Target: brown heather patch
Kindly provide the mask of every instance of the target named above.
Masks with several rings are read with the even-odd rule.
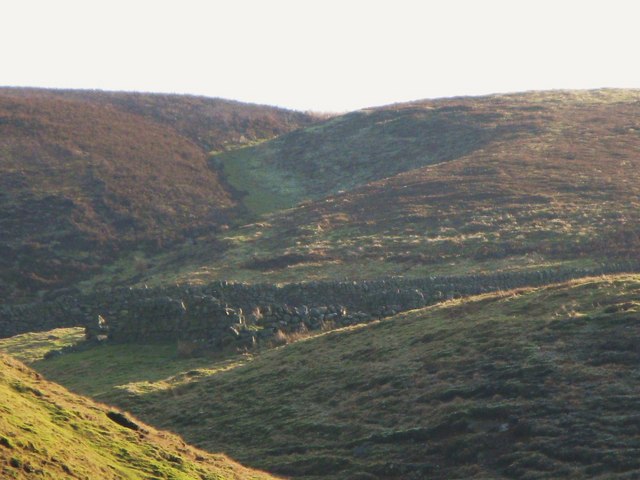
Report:
[[[223,99],[186,95],[152,94],[145,93],[68,90],[15,89],[3,89],[3,93],[30,98],[38,96],[48,98],[55,97],[86,102],[96,105],[112,107],[134,114],[168,127],[196,143],[207,152],[220,151],[271,138],[276,136],[319,121],[323,116],[284,109],[270,106],[245,103]]]
[[[13,295],[65,286],[78,278],[86,278],[122,253],[118,250],[136,249],[142,253],[160,251],[180,240],[214,230],[240,215],[234,193],[208,161],[208,150],[227,148],[269,137],[313,121],[311,116],[285,110],[196,97],[92,92],[74,92],[21,89],[0,89],[0,276],[0,294]]]

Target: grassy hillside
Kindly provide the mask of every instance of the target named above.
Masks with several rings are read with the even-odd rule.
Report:
[[[221,162],[233,185],[248,193],[245,202],[249,208],[259,213],[269,212],[285,206],[292,207],[304,200],[327,196],[420,167],[451,161],[474,152],[491,143],[537,133],[538,128],[536,115],[507,116],[494,104],[483,99],[466,99],[454,101],[419,102],[358,111],[330,119],[319,124],[281,136],[271,141],[217,155],[214,160]]]
[[[238,177],[265,187],[254,192],[256,205],[289,204],[308,196],[314,199],[343,188],[347,191],[263,217],[260,222],[227,232],[225,256],[212,255],[206,245],[175,254],[182,260],[156,272],[158,281],[178,279],[192,281],[220,278],[287,282],[320,278],[367,278],[389,275],[413,276],[531,268],[558,265],[584,265],[636,256],[640,246],[640,123],[640,92],[621,90],[575,92],[537,92],[514,95],[450,99],[400,105],[346,115],[263,144],[229,154],[225,158],[245,158],[258,180],[254,181],[233,159],[228,161],[241,171]],[[284,193],[277,197],[280,184]]]
[[[416,276],[593,264],[637,256],[640,239],[639,92],[631,90],[566,91],[422,101],[366,110],[328,119],[255,146],[228,151],[208,158],[208,150],[225,151],[318,120],[302,114],[203,98],[159,95],[3,89],[0,93],[0,187],[0,293],[10,297],[57,288],[88,278],[87,288],[123,283],[201,282],[216,279],[287,282],[320,279],[368,278],[392,275]],[[255,223],[236,228],[252,214],[270,212]]]
[[[101,397],[141,415],[145,420],[180,433],[187,440],[211,451],[222,451],[245,463],[296,478],[420,479],[427,478],[634,478],[640,475],[638,421],[640,306],[640,276],[616,276],[586,279],[565,284],[457,300],[410,312],[367,326],[336,331],[265,352],[254,357],[214,360],[208,365],[174,365],[174,371],[164,377],[146,364],[153,358],[157,366],[159,352],[132,347],[104,347],[35,363],[38,369],[50,377],[81,391],[89,389],[83,377],[89,373],[100,382]],[[129,371],[127,380],[117,376],[126,358],[137,358],[143,368]],[[165,351],[167,368],[173,363]]]
[[[274,478],[265,474],[244,468],[222,455],[212,455],[188,446],[176,436],[158,431],[120,413],[73,394],[58,386],[46,381],[39,375],[6,355],[0,355],[0,394],[2,399],[0,421],[0,477],[7,479],[45,478],[52,479],[182,479],[186,480],[259,479]]]
[[[256,110],[234,116],[232,103],[218,104],[224,113],[206,123],[213,104],[198,98],[155,97],[62,92],[29,96],[26,90],[0,96],[0,232],[0,295],[54,287],[72,279],[89,278],[88,287],[121,283],[203,282],[219,278],[252,281],[288,281],[468,273],[592,265],[637,258],[640,242],[640,91],[605,90],[584,92],[548,92],[417,102],[361,111],[328,120],[251,147],[229,150],[287,130],[286,114],[273,125]],[[38,372],[74,391],[117,406],[210,452],[221,452],[247,465],[294,478],[396,479],[453,478],[553,479],[562,478],[628,479],[640,477],[640,377],[640,275],[618,275],[454,300],[368,324],[316,335],[285,346],[242,355],[224,352],[208,358],[178,359],[175,345],[108,345],[47,355],[48,350],[82,342],[79,328],[0,339],[0,349],[30,363]],[[112,477],[217,478],[205,464],[230,468],[228,475],[258,475],[188,448],[169,436],[150,431],[141,436],[107,418],[105,410],[53,386],[9,358],[1,357],[0,476],[31,474],[40,468],[50,476]],[[237,226],[247,212],[264,215],[253,224]],[[98,278],[93,273],[116,259]],[[208,158],[207,150],[224,151]]]
[[[176,240],[187,238],[202,230],[211,231],[239,216],[235,194],[208,161],[208,150],[226,148],[272,136],[312,121],[311,116],[279,109],[197,97],[89,92],[72,92],[24,89],[0,89],[0,266],[0,294],[8,296],[65,286],[75,279],[88,276],[119,255],[121,249],[139,250],[142,259],[150,249],[159,249]],[[130,271],[146,266],[143,259]]]

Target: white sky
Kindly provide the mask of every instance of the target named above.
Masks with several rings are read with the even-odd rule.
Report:
[[[343,111],[388,103],[434,97],[557,88],[640,87],[640,1],[504,0],[377,1],[341,0],[181,0],[177,1],[111,0],[2,0],[0,4],[0,85],[188,93],[320,111]]]

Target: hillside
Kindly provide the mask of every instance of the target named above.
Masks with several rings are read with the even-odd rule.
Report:
[[[211,231],[241,216],[235,193],[208,161],[208,150],[227,148],[275,135],[313,121],[311,116],[278,109],[196,97],[95,92],[75,92],[23,89],[0,89],[0,272],[0,294],[8,296],[68,286],[75,279],[87,277],[118,256],[121,250],[138,250],[141,257],[170,243],[193,236],[195,231]]]
[[[587,279],[535,289],[522,290],[456,300],[403,314],[366,326],[343,329],[247,357],[174,361],[167,349],[124,345],[102,347],[36,362],[36,367],[52,379],[128,409],[155,425],[180,433],[186,440],[210,451],[222,451],[247,464],[295,478],[413,479],[438,478],[634,478],[640,474],[638,431],[638,354],[640,277],[623,275]],[[95,381],[87,382],[89,372]]]
[[[267,215],[259,222],[227,232],[224,256],[212,255],[206,246],[181,251],[159,262],[149,281],[205,281],[212,278],[281,282],[333,278],[369,278],[391,275],[416,276],[577,265],[584,266],[636,257],[640,243],[640,156],[640,123],[640,92],[627,90],[537,92],[499,96],[459,98],[404,104],[358,112],[329,120],[260,145],[221,155],[226,169],[238,169],[246,185],[259,186],[245,200],[249,207],[290,206],[305,198],[316,198],[293,208]]]
[[[143,436],[121,427],[122,417],[54,386],[10,358],[1,356],[0,477],[26,475],[41,469],[49,475],[126,478],[220,478],[214,468],[223,468],[231,478],[264,478],[230,462],[217,451],[250,467],[291,478],[397,479],[452,478],[543,479],[573,478],[622,479],[640,478],[639,392],[640,278],[636,271],[640,239],[640,91],[617,90],[535,92],[414,102],[366,110],[325,119],[203,98],[110,93],[1,90],[0,103],[0,291],[7,304],[38,294],[45,299],[64,292],[50,290],[69,285],[85,290],[86,296],[61,296],[52,302],[11,308],[10,322],[29,324],[29,312],[53,312],[38,317],[95,320],[101,311],[112,342],[86,343],[79,327],[27,334],[0,340],[0,350],[25,362],[52,381],[142,419],[216,455],[197,452],[170,435],[143,426]],[[300,282],[323,298],[300,294],[307,306],[288,304],[302,287],[238,286],[225,281]],[[592,272],[625,272],[509,291],[515,285],[539,285]],[[189,289],[177,283],[202,283],[217,280],[220,288]],[[368,280],[360,285],[346,280],[320,289],[317,279]],[[222,347],[208,355],[185,359],[178,354]],[[523,272],[536,282],[500,283]],[[376,307],[362,315],[355,295]],[[115,285],[141,285],[142,289],[111,289]],[[486,272],[495,274],[495,286],[487,285]],[[416,285],[434,284],[426,296]],[[383,279],[391,275],[421,280]],[[458,289],[468,281],[475,289]]]
[[[217,152],[268,139],[317,122],[322,117],[318,115],[288,110],[271,106],[252,104],[218,98],[212,98],[188,95],[162,94],[131,92],[90,91],[80,90],[51,90],[10,88],[12,89],[0,89],[0,92],[31,99],[35,96],[52,97],[88,102],[97,105],[111,107],[152,120],[169,128],[194,142],[208,152],[212,151]]]
[[[266,474],[244,468],[222,455],[212,455],[188,446],[176,436],[158,431],[118,412],[73,394],[58,386],[42,379],[40,375],[5,355],[0,355],[0,392],[2,399],[0,422],[0,478],[7,479],[46,478],[51,479],[181,479],[187,480],[258,479],[274,478]]]
[[[492,143],[513,140],[519,136],[530,137],[540,131],[540,114],[507,115],[510,105],[504,105],[492,98],[462,99],[416,102],[358,111],[329,119],[322,123],[281,136],[271,141],[219,154],[213,159],[222,164],[231,181],[238,189],[247,191],[247,206],[260,213],[270,212],[282,207],[292,207],[304,200],[321,198],[421,167],[447,162],[473,153]]]
[[[134,283],[202,282],[214,279],[285,282],[324,279],[363,279],[397,275],[408,276],[563,267],[589,267],[635,257],[639,244],[639,202],[640,92],[629,90],[559,91],[421,101],[359,111],[318,122],[318,117],[266,107],[198,97],[116,93],[3,89],[0,93],[2,143],[0,213],[2,264],[0,294],[18,298],[86,281],[84,289]],[[236,148],[278,134],[278,138],[251,146]],[[257,214],[266,214],[256,222],[242,227]]]

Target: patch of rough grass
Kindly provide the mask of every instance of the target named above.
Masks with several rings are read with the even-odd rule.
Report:
[[[260,215],[265,213],[288,208],[296,204],[304,193],[297,188],[294,180],[283,175],[278,175],[277,171],[260,168],[259,159],[252,155],[251,148],[245,147],[218,154],[213,157],[213,162],[220,162],[223,167],[226,181],[243,195],[243,203],[254,215]]]

